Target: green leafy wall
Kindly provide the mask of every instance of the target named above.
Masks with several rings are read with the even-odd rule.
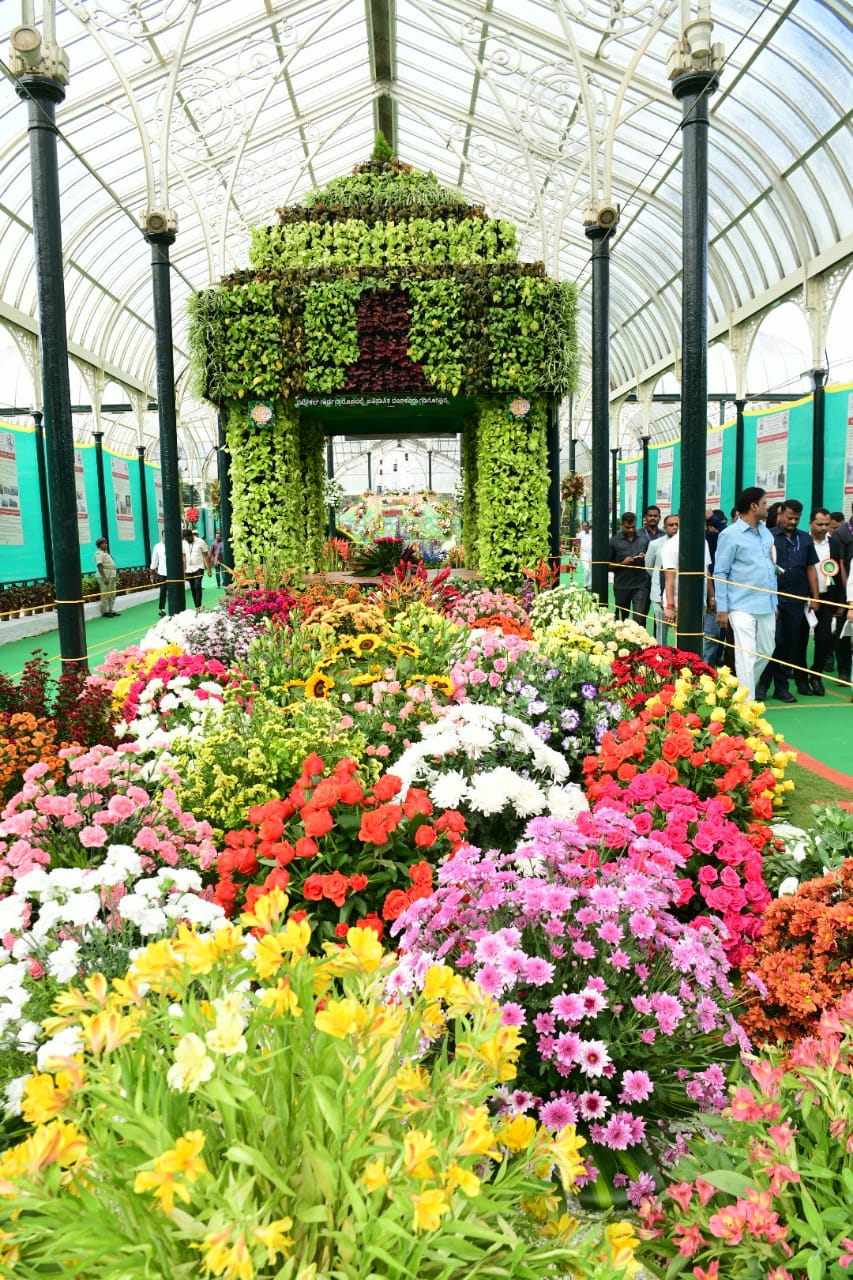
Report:
[[[521,566],[533,566],[549,555],[548,462],[546,434],[547,401],[540,397],[532,402],[529,414],[523,419],[512,419],[504,399],[482,399],[478,402],[477,427],[477,489],[478,567],[486,583],[491,586],[519,584]]]

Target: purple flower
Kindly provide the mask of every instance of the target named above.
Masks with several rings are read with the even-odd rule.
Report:
[[[541,1109],[539,1115],[540,1121],[546,1128],[557,1132],[568,1125],[576,1124],[578,1117],[577,1109],[565,1098],[556,1098],[544,1105]]]
[[[501,1019],[502,1025],[519,1027],[525,1025],[527,1019],[526,1014],[521,1005],[513,1002],[507,1002],[502,1005],[501,1012]]]
[[[598,692],[596,685],[590,682],[584,682],[580,688],[580,692],[583,698],[588,701],[593,699],[597,696]]]

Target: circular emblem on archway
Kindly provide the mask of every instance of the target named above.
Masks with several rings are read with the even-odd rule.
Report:
[[[531,406],[529,400],[519,396],[514,398],[510,401],[508,406],[510,414],[515,418],[523,418],[529,413]]]
[[[271,405],[266,402],[256,402],[250,406],[250,418],[256,425],[265,426],[269,424],[273,417],[273,409]]]

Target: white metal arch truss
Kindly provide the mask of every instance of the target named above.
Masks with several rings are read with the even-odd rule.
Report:
[[[666,59],[691,0],[242,0],[237,25],[233,0],[43,0],[56,6],[56,39],[68,51],[72,78],[57,114],[70,351],[76,363],[136,397],[155,398],[150,265],[138,218],[147,208],[166,207],[178,216],[178,235],[171,254],[179,412],[187,466],[209,466],[216,432],[213,410],[192,400],[186,379],[187,296],[247,262],[248,226],[272,222],[277,207],[293,202],[370,155],[377,124],[385,122],[398,155],[518,226],[522,258],[543,259],[550,274],[578,281],[582,368],[573,425],[581,441],[589,427],[590,251],[581,216],[590,199],[622,207],[611,259],[611,371],[614,402],[678,368],[681,324],[680,107],[670,91]],[[786,297],[802,302],[817,350],[840,280],[853,260],[853,132],[849,115],[853,74],[853,18],[848,0],[712,0],[714,40],[722,42],[727,59],[710,105],[709,206],[709,333],[711,341],[753,340],[755,318]],[[4,54],[0,97],[0,321],[27,351],[36,327],[26,116]],[[127,452],[140,442],[157,457],[157,415],[143,411],[103,421],[106,443]],[[672,427],[669,409],[649,417],[653,439]],[[636,433],[637,411],[618,413],[628,446]],[[10,29],[25,12],[12,0],[2,10]],[[0,370],[0,404],[10,399]]]

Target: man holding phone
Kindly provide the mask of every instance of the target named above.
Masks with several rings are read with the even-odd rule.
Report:
[[[636,513],[626,512],[621,515],[621,529],[611,537],[609,545],[609,562],[613,573],[615,613],[618,618],[626,618],[630,610],[635,621],[645,626],[650,602],[651,581],[645,566],[645,559],[650,539],[645,529],[638,531]]]

